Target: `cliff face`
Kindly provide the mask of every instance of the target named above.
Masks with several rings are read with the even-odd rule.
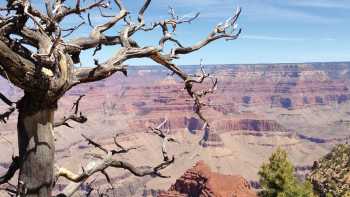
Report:
[[[325,105],[331,103],[342,103],[350,100],[349,83],[349,63],[330,63],[326,64],[318,63],[313,64],[287,64],[238,66],[230,69],[221,69],[216,73],[220,78],[221,94],[224,94],[232,98],[232,104],[245,105],[251,106],[265,104],[274,107],[280,107],[288,109],[294,108],[298,108],[311,105]]]
[[[288,130],[274,120],[258,119],[247,119],[243,118],[241,119],[227,119],[216,121],[216,129],[222,131],[234,131],[238,130],[249,131],[279,131],[284,132]]]
[[[235,116],[248,108],[262,106],[273,108],[295,109],[318,105],[339,104],[344,103],[350,100],[350,63],[314,63],[312,64],[287,64],[207,66],[208,71],[213,73],[219,80],[218,88],[216,93],[205,98],[210,107],[206,109],[206,115],[211,122],[215,120],[219,132],[240,130],[259,131],[286,131],[283,127],[273,120],[257,116]],[[123,115],[133,115],[132,119],[126,121],[127,127],[136,131],[143,131],[166,115],[171,123],[170,127],[175,130],[186,128],[194,133],[204,125],[193,115],[192,104],[187,94],[183,89],[183,83],[178,81],[175,77],[167,76],[167,72],[157,66],[144,67],[130,68],[129,77],[126,78],[120,74],[113,76],[109,79],[86,85],[82,85],[72,89],[60,103],[60,111],[66,111],[70,108],[71,100],[80,94],[90,95],[83,100],[90,105],[84,107],[84,111],[101,112],[107,116],[113,116],[117,113]],[[19,97],[21,93],[17,89],[7,85],[4,80],[0,80],[0,91],[11,97]],[[186,70],[191,73],[195,73],[199,67],[187,66]]]
[[[127,148],[143,144],[139,151],[133,151],[126,158],[136,158],[135,163],[152,165],[148,162],[159,161],[155,145],[159,143],[159,139],[148,138],[144,131],[158,124],[165,118],[169,120],[165,128],[169,128],[169,133],[181,141],[181,145],[169,148],[169,152],[175,155],[178,162],[170,173],[183,173],[194,161],[203,160],[212,167],[228,174],[241,174],[250,180],[257,180],[256,173],[260,165],[271,153],[276,146],[291,147],[291,155],[299,166],[307,166],[325,153],[335,143],[343,143],[349,139],[350,117],[350,63],[314,63],[308,64],[234,65],[216,65],[206,66],[208,73],[214,73],[219,81],[217,91],[203,98],[208,105],[204,109],[203,113],[210,123],[213,132],[203,133],[203,123],[193,112],[193,103],[183,88],[183,82],[173,76],[169,76],[167,71],[157,66],[129,67],[128,78],[119,73],[106,80],[74,87],[61,99],[55,116],[57,120],[68,114],[78,95],[85,94],[80,106],[81,111],[89,118],[86,124],[79,125],[72,122],[73,130],[62,127],[55,129],[57,161],[65,161],[67,167],[76,166],[79,171],[84,150],[87,146],[81,139],[80,133],[96,137],[96,140],[108,139],[116,133],[125,133],[126,137],[121,139]],[[0,126],[0,134],[16,144],[16,112],[7,123]],[[5,140],[0,140],[0,174],[11,161],[12,149]],[[15,101],[21,96],[21,92],[0,78],[0,91]],[[137,185],[135,180],[130,180],[132,187],[126,184],[121,196],[141,196],[134,193],[142,185],[153,181],[141,179]],[[167,184],[154,188],[160,184],[154,184],[144,191],[156,195],[156,191],[168,188],[175,180],[168,180]],[[199,66],[185,66],[187,72],[195,74],[198,70]],[[0,103],[0,111],[5,111],[8,107]],[[198,141],[207,148],[199,150]],[[206,140],[200,141],[203,135]],[[77,159],[70,163],[71,158]],[[179,192],[173,191],[174,195]]]
[[[213,172],[210,169],[203,161],[199,161],[194,167],[185,172],[185,174],[178,179],[174,185],[172,185],[169,191],[160,193],[158,197],[218,197],[230,197],[234,196],[241,197],[256,197],[256,195],[251,189],[250,185],[244,178],[240,176],[224,175]]]

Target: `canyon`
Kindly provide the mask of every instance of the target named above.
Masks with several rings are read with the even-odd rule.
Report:
[[[172,178],[165,179],[148,177],[135,177],[123,170],[115,169],[108,170],[114,182],[115,192],[122,196],[156,196],[160,193],[169,189],[187,170],[192,168],[198,161],[204,161],[213,172],[226,175],[242,176],[256,188],[258,179],[257,171],[275,149],[280,146],[287,150],[291,160],[297,167],[297,173],[301,176],[305,175],[314,161],[326,154],[335,144],[348,142],[350,134],[350,62],[329,62],[325,63],[230,65],[205,65],[207,72],[218,78],[218,87],[215,93],[203,98],[207,104],[203,112],[211,126],[210,131],[203,131],[203,124],[193,111],[193,102],[184,90],[182,82],[160,66],[129,66],[128,77],[118,73],[106,80],[75,87],[60,100],[55,118],[59,119],[71,112],[72,103],[82,94],[87,95],[81,100],[80,109],[89,119],[85,124],[70,123],[74,128],[59,127],[55,129],[56,145],[56,158],[58,165],[66,167],[73,171],[77,171],[91,159],[84,154],[95,150],[82,139],[81,134],[89,136],[106,147],[113,147],[113,136],[120,133],[119,143],[126,147],[141,147],[119,157],[142,167],[153,166],[161,162],[161,141],[156,137],[146,132],[152,127],[167,119],[166,127],[169,135],[177,139],[181,144],[169,144],[168,150],[170,154],[175,156],[175,163],[163,171]],[[10,163],[12,154],[16,154],[17,137],[16,132],[16,113],[5,124],[1,123],[0,130],[0,175]],[[19,99],[23,93],[1,78],[0,83],[0,92],[14,100]],[[103,176],[97,176],[96,187],[109,188]],[[199,66],[182,66],[189,73],[199,72]],[[59,180],[59,185],[63,186],[68,183],[64,180]],[[7,107],[1,102],[0,110],[4,111]],[[211,84],[207,83],[195,88],[204,88]]]

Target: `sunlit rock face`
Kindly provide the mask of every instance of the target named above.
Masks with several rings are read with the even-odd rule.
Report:
[[[222,69],[218,71],[221,81],[221,92],[234,101],[233,103],[238,103],[246,105],[257,105],[262,104],[289,109],[302,107],[306,105],[323,105],[331,103],[341,103],[349,100],[349,63],[315,63],[313,64],[286,64],[264,65],[238,66],[231,69]]]
[[[215,94],[209,96],[204,99],[210,106],[206,110],[210,121],[216,121],[219,131],[248,130],[260,131],[271,130],[285,130],[274,121],[256,115],[256,113],[235,117],[235,115],[240,114],[246,110],[261,106],[291,110],[314,106],[347,103],[350,99],[350,63],[314,63],[312,64],[230,65],[215,65],[207,66],[207,70],[219,79],[218,89]],[[74,88],[61,100],[60,111],[69,110],[71,100],[80,94],[86,94],[84,109],[95,113],[100,110],[103,115],[112,117],[118,114],[132,116],[126,123],[130,128],[136,131],[147,129],[147,127],[163,118],[167,117],[171,123],[170,127],[175,130],[187,128],[192,134],[201,129],[203,123],[192,113],[192,103],[188,95],[183,89],[183,83],[175,77],[170,75],[166,70],[156,66],[146,66],[142,67],[131,67],[128,78],[118,74],[109,79],[86,85],[82,85]],[[13,98],[17,98],[22,94],[19,90],[1,80],[1,91]],[[187,72],[194,73],[198,71],[198,66],[185,66],[184,68]],[[204,88],[207,83],[199,87]]]
[[[212,172],[210,168],[202,161],[199,161],[194,167],[188,170],[170,187],[169,191],[165,192],[161,192],[158,197],[184,197],[188,196],[195,197],[226,197],[230,196],[251,197],[256,197],[255,193],[251,188],[248,182],[242,177],[238,175],[223,175],[218,173]]]
[[[278,146],[285,148],[293,162],[299,168],[298,173],[305,175],[314,162],[328,152],[335,143],[344,143],[349,140],[350,120],[350,63],[314,63],[310,64],[276,64],[254,65],[207,65],[207,73],[213,73],[218,79],[218,87],[214,94],[209,95],[202,100],[208,105],[202,110],[213,132],[205,132],[203,123],[193,111],[193,102],[183,87],[183,82],[164,69],[158,66],[129,67],[128,78],[119,73],[106,80],[75,87],[60,100],[55,118],[59,119],[71,113],[71,107],[78,95],[85,94],[79,108],[88,118],[86,124],[81,125],[71,122],[72,128],[61,127],[55,129],[57,159],[59,164],[75,171],[80,170],[85,161],[84,153],[92,149],[81,137],[82,133],[91,137],[112,149],[116,149],[112,139],[116,133],[122,134],[118,139],[120,143],[127,147],[141,146],[138,150],[132,151],[121,158],[136,164],[151,166],[158,165],[161,160],[160,140],[155,136],[148,133],[150,127],[154,127],[166,119],[168,120],[163,129],[169,134],[177,138],[181,144],[169,144],[169,154],[174,154],[177,162],[164,174],[173,176],[169,179],[135,178],[131,174],[125,175],[125,171],[112,172],[117,183],[125,179],[122,184],[117,186],[123,196],[157,196],[159,191],[168,189],[186,170],[191,168],[197,161],[202,160],[215,171],[225,174],[239,174],[250,181],[258,181],[257,172],[260,166]],[[4,173],[10,162],[17,142],[16,123],[16,112],[7,123],[0,126],[0,136],[14,143],[12,145],[0,137],[0,174]],[[0,91],[15,101],[22,95],[21,91],[0,79]],[[197,73],[199,66],[184,66],[185,70],[190,73]],[[102,177],[98,177],[99,186],[109,186]],[[7,111],[7,106],[0,102],[0,111]],[[209,83],[198,86],[198,89],[208,87]]]

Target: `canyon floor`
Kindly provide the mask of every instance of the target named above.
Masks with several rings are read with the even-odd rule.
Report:
[[[106,80],[91,84],[77,87],[68,92],[60,101],[55,118],[59,119],[70,112],[73,103],[81,93],[87,95],[82,99],[80,109],[88,118],[87,123],[81,125],[71,122],[73,128],[61,127],[55,129],[56,143],[56,159],[59,166],[63,166],[73,171],[78,171],[91,159],[85,154],[94,150],[80,135],[85,134],[108,148],[114,148],[113,136],[119,133],[118,142],[126,147],[139,147],[126,154],[118,155],[118,159],[124,159],[138,166],[153,166],[162,162],[161,149],[161,142],[159,138],[147,132],[149,126],[155,126],[165,119],[169,120],[165,126],[169,130],[169,134],[180,142],[169,144],[168,151],[175,156],[175,163],[163,171],[163,174],[171,175],[171,178],[135,177],[123,170],[113,169],[108,170],[114,182],[115,192],[122,196],[153,196],[160,190],[167,190],[185,171],[193,166],[197,161],[202,160],[214,171],[223,174],[239,174],[254,184],[258,179],[257,173],[262,163],[266,161],[272,152],[279,146],[287,150],[290,158],[297,168],[297,173],[301,175],[305,174],[314,161],[326,154],[336,143],[346,143],[350,135],[350,63],[336,63],[237,65],[210,65],[206,68],[219,79],[218,90],[204,99],[208,104],[204,112],[211,125],[213,135],[209,136],[205,148],[198,143],[203,138],[202,123],[192,110],[192,101],[183,89],[183,84],[160,67],[156,66],[131,67],[127,77],[117,74]],[[12,116],[7,124],[0,123],[0,173],[3,173],[10,163],[12,154],[16,154],[16,116]],[[22,92],[0,79],[0,91],[14,100],[20,98]],[[98,175],[95,184],[108,187],[102,175]],[[198,71],[198,66],[186,66],[188,72],[194,73]],[[66,181],[60,180],[59,185],[66,185]],[[6,106],[0,104],[0,110],[4,110]]]

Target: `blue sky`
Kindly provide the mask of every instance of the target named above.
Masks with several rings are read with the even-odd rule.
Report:
[[[201,12],[201,17],[191,24],[180,25],[177,29],[176,37],[186,45],[190,45],[207,36],[215,25],[233,14],[237,6],[241,7],[243,11],[238,23],[243,31],[239,39],[227,42],[223,40],[212,43],[198,52],[184,56],[175,62],[179,64],[198,64],[201,58],[208,64],[226,64],[257,63],[292,62],[335,61],[350,61],[350,0],[153,0],[146,15],[146,22],[150,23],[156,20],[167,17],[168,6],[173,6],[179,15]],[[135,39],[144,45],[157,43],[160,36],[159,32],[135,34]],[[137,13],[138,9],[142,4],[144,0],[123,0],[133,14]],[[116,47],[105,47],[97,56],[103,60],[110,56],[116,51]],[[82,56],[84,67],[91,63],[91,51]],[[139,59],[127,62],[131,64],[155,64],[151,61]],[[105,20],[98,16],[98,12],[93,12],[92,17],[96,24]],[[73,38],[89,31],[88,26],[72,35]],[[78,20],[68,20],[68,25],[79,24]],[[113,33],[118,29],[112,29],[107,33]],[[106,10],[105,13],[113,13],[112,10]]]

